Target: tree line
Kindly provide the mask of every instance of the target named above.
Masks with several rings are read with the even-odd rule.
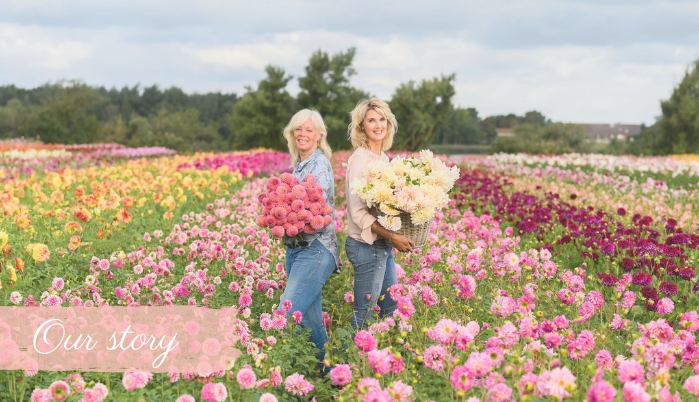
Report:
[[[356,48],[330,55],[320,49],[311,55],[302,76],[297,77],[300,92],[294,97],[287,90],[288,84],[295,78],[280,67],[270,65],[265,68],[265,77],[254,86],[248,86],[243,94],[225,93],[188,94],[176,87],[161,89],[156,85],[142,88],[138,85],[120,89],[89,86],[79,81],[63,81],[29,89],[18,88],[13,85],[0,87],[0,138],[39,138],[42,142],[67,144],[113,142],[131,146],[162,146],[181,151],[212,150],[241,150],[259,147],[284,150],[287,145],[281,134],[292,113],[302,108],[315,108],[322,114],[328,129],[330,146],[336,150],[350,148],[347,138],[348,114],[360,99],[373,95],[351,85],[350,80],[356,73],[353,64]],[[453,105],[455,74],[400,84],[388,100],[400,126],[392,148],[415,151],[431,146],[488,145],[490,152],[520,152],[535,153],[596,152],[662,155],[673,153],[699,153],[699,59],[687,71],[669,99],[661,102],[662,116],[631,142],[612,141],[605,149],[591,144],[578,126],[551,121],[538,111],[531,111],[519,116],[513,114],[481,117],[475,108],[464,108]],[[497,128],[512,128],[515,136],[497,138]]]
[[[81,81],[63,81],[29,89],[18,88],[13,85],[0,87],[0,138],[26,137],[39,139],[44,142],[64,144],[114,142],[130,146],[163,146],[180,151],[213,150],[240,150],[261,147],[284,150],[286,145],[281,133],[294,111],[307,107],[317,109],[323,116],[328,129],[330,146],[334,149],[346,149],[351,146],[347,138],[348,114],[360,99],[373,95],[351,85],[350,80],[356,72],[353,66],[356,48],[330,55],[320,50],[310,56],[304,75],[297,77],[300,91],[294,98],[286,88],[293,78],[281,67],[269,65],[265,69],[266,76],[253,87],[248,85],[244,94],[224,93],[188,94],[176,87],[161,89],[156,85],[142,88],[138,85],[119,89],[89,86]],[[464,109],[453,105],[455,74],[399,85],[389,102],[400,124],[394,149],[418,150],[433,144],[489,144],[495,137],[494,126],[485,124],[474,108]]]

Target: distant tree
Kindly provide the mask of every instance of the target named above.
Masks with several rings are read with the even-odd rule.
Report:
[[[34,109],[21,130],[21,134],[26,137],[39,137],[43,142],[68,144],[85,143],[90,143],[98,141],[102,123],[96,117],[95,111],[107,101],[89,86],[77,81],[55,83],[51,88],[51,93],[45,100],[43,106]]]
[[[663,133],[662,150],[674,154],[699,153],[699,60],[696,60],[691,68],[686,71],[684,78],[674,90],[669,100],[661,101],[662,116],[660,127]]]
[[[0,108],[0,138],[10,138],[18,136],[22,125],[26,119],[29,112],[29,110],[18,98],[13,98],[7,102],[6,106]]]
[[[183,111],[169,112],[163,108],[150,121],[150,126],[152,130],[154,139],[152,145],[162,146],[180,151],[192,151],[216,149],[221,149],[216,125],[207,125],[201,122],[199,118],[199,111],[194,108],[190,108]]]
[[[590,145],[586,142],[581,128],[572,124],[556,123],[547,124],[543,126],[539,126],[534,124],[523,123],[515,126],[513,137],[500,137],[491,144],[491,152],[496,153],[502,152],[507,153],[550,154],[559,154],[575,152],[587,152]]]
[[[348,149],[351,145],[348,140],[347,131],[349,123],[349,113],[362,98],[367,98],[368,94],[350,85],[350,78],[356,73],[352,65],[356,51],[355,47],[336,54],[331,57],[326,53],[320,50],[311,55],[308,65],[305,69],[305,76],[298,78],[299,86],[301,90],[297,96],[298,108],[314,108],[322,115],[328,131],[328,141],[332,149]]]
[[[486,140],[486,133],[481,127],[477,110],[473,108],[464,109],[462,108],[455,108],[450,113],[446,123],[435,137],[432,143],[445,145],[452,144],[484,144]]]
[[[420,150],[432,143],[433,138],[448,122],[449,115],[452,110],[451,98],[456,94],[453,85],[455,74],[429,80],[424,80],[418,85],[413,81],[400,85],[391,99],[390,106],[398,121],[398,131],[394,140],[393,148],[414,151]]]
[[[287,92],[286,87],[292,76],[286,74],[282,68],[271,66],[266,66],[267,77],[259,82],[257,89],[247,88],[247,93],[236,102],[228,122],[232,133],[232,145],[234,149],[248,149],[258,147],[262,147],[280,150],[287,150],[287,143],[283,137],[282,132],[292,115],[294,106],[294,98]]]

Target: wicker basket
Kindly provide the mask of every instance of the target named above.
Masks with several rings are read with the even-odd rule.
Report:
[[[432,221],[431,220],[419,225],[414,225],[408,213],[402,213],[396,216],[401,219],[401,228],[394,232],[405,236],[411,239],[415,243],[414,247],[421,247],[425,245],[428,237]],[[393,246],[393,243],[388,240],[390,239],[384,239],[389,246]],[[383,215],[379,210],[379,216]]]

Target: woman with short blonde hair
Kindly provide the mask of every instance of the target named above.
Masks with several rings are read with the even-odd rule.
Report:
[[[383,151],[390,149],[397,129],[397,122],[387,103],[377,98],[361,100],[350,114],[352,120],[348,128],[349,137],[355,150],[347,161],[346,192],[349,235],[346,240],[346,253],[354,269],[354,313],[351,325],[356,329],[366,328],[367,324],[367,314],[373,307],[378,305],[382,316],[392,314],[397,305],[388,292],[388,288],[397,282],[395,266],[392,247],[387,244],[386,240],[390,241],[399,252],[413,251],[414,242],[407,237],[388,230],[377,222],[377,212],[375,208],[370,208],[355,194],[351,193],[349,186],[352,181],[362,177],[364,168],[373,161],[380,160],[388,162],[388,157]]]
[[[284,243],[287,247],[285,265],[287,282],[280,302],[291,302],[291,308],[287,312],[287,317],[298,310],[302,315],[301,326],[311,330],[310,339],[319,350],[318,358],[322,363],[325,353],[324,345],[328,339],[322,317],[322,289],[332,272],[339,267],[339,249],[334,224],[330,224],[316,231],[300,233],[301,240],[285,238]],[[334,223],[334,203],[335,196],[334,175],[330,161],[331,151],[327,141],[327,129],[320,114],[316,110],[304,109],[295,114],[282,133],[288,142],[289,151],[292,156],[293,176],[302,182],[308,174],[312,174],[317,182],[322,188],[326,204],[332,208],[330,214]]]
[[[313,123],[320,137],[317,143],[317,146],[329,161],[332,155],[331,149],[327,141],[327,130],[322,117],[319,112],[313,109],[302,109],[293,116],[288,124],[283,131],[283,135],[287,141],[289,152],[291,155],[291,160],[292,166],[296,166],[299,160],[299,148],[294,137],[294,130],[310,119]]]

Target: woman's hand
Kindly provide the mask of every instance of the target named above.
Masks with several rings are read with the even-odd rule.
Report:
[[[403,235],[397,233],[393,233],[390,237],[391,242],[392,242],[394,247],[400,252],[412,252],[415,245],[414,241],[407,237]]]

